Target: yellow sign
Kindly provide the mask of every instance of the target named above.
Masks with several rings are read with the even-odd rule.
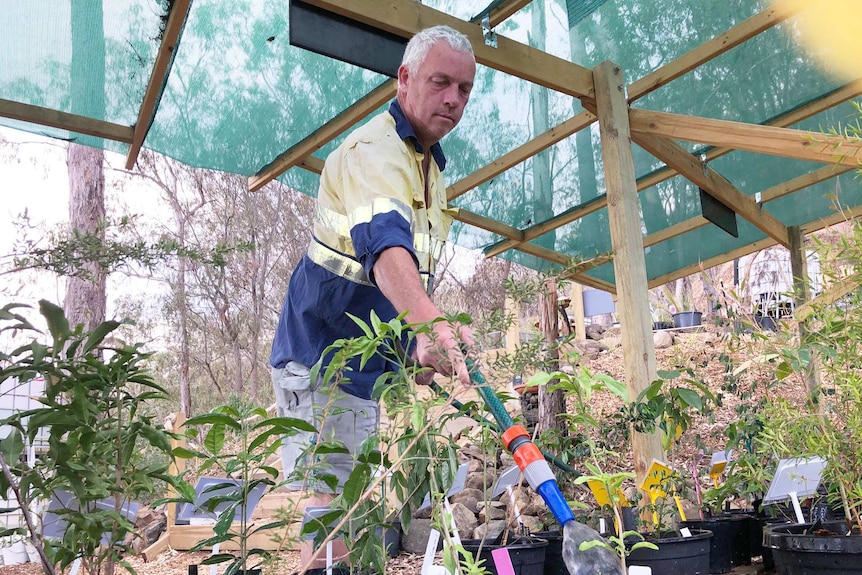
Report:
[[[656,499],[660,497],[667,497],[663,485],[673,474],[673,470],[664,463],[654,458],[640,488],[648,493],[652,499]]]
[[[600,507],[608,506],[612,506],[612,504],[608,490],[604,483],[598,480],[588,480],[587,484],[594,496],[597,502]],[[621,506],[626,507],[631,505],[625,497],[621,488],[617,488],[617,496]]]

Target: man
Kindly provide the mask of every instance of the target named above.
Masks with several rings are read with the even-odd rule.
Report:
[[[322,435],[343,440],[351,454],[377,429],[380,408],[371,397],[374,382],[388,367],[386,360],[375,356],[360,370],[357,362],[337,397],[327,397],[309,377],[309,369],[336,339],[363,335],[348,313],[367,321],[372,310],[385,322],[404,312],[407,323],[427,323],[443,315],[430,298],[436,262],[449,231],[453,213],[446,205],[446,190],[442,175],[447,161],[438,142],[458,124],[471,93],[476,67],[469,39],[449,27],[439,26],[421,31],[409,41],[398,74],[398,94],[387,110],[353,132],[327,159],[321,176],[313,238],[308,251],[293,273],[276,332],[270,359],[279,415],[313,420],[312,408],[329,404]],[[473,344],[470,328],[436,321],[430,334],[417,334],[413,356],[419,364],[443,375],[455,375],[466,386],[470,381],[461,346]],[[297,436],[286,438],[281,452],[286,476],[301,462],[302,451],[315,438]],[[353,467],[353,455],[327,455],[326,472],[334,474],[342,486]],[[307,505],[326,503],[331,497],[319,492]],[[311,485],[311,489],[322,493],[322,485]],[[300,490],[302,483],[289,486]]]

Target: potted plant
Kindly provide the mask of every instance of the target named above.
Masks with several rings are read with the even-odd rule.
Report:
[[[44,379],[45,389],[38,408],[15,412],[0,422],[12,430],[0,441],[0,493],[12,493],[22,513],[29,540],[34,545],[45,573],[53,574],[58,563],[63,571],[78,560],[87,573],[111,572],[126,550],[125,537],[135,530],[133,522],[123,512],[130,502],[150,496],[159,488],[159,481],[174,482],[167,472],[170,461],[170,436],[148,412],[151,402],[167,398],[166,392],[155,383],[145,364],[149,356],[140,347],[117,340],[118,321],[106,321],[87,333],[81,326],[71,327],[61,307],[42,299],[38,308],[48,330],[47,338],[26,318],[26,305],[10,304],[0,308],[0,333],[17,335],[20,346],[0,352],[0,381]],[[69,493],[75,504],[55,512],[63,524],[63,538],[44,538],[38,519],[32,511],[35,501],[48,502],[62,491]],[[31,467],[23,456],[26,442],[47,434],[47,448]],[[19,539],[25,529],[17,529]]]
[[[822,273],[830,275],[826,284],[850,289],[845,296],[825,298],[836,303],[809,302],[809,318],[800,334],[792,338],[787,334],[779,333],[776,348],[770,352],[778,381],[795,383],[809,392],[803,401],[797,402],[778,396],[771,397],[763,413],[764,426],[762,436],[777,458],[820,456],[827,462],[821,476],[832,504],[841,510],[842,520],[822,523],[813,530],[810,524],[771,527],[764,541],[772,548],[779,573],[785,560],[795,564],[793,573],[807,574],[821,572],[829,565],[841,564],[841,573],[861,573],[862,569],[862,470],[862,374],[858,360],[862,352],[862,290],[858,287],[862,281],[862,227],[854,222],[851,234],[842,237],[837,247],[829,249],[821,248]]]
[[[701,325],[702,315],[700,311],[695,310],[691,297],[690,288],[683,287],[680,293],[676,295],[664,285],[662,292],[668,303],[668,308],[672,316],[675,328],[681,328],[692,327]]]
[[[690,423],[692,411],[707,412],[715,398],[703,384],[686,378],[681,386],[670,383],[681,376],[681,372],[661,372],[662,379],[657,380],[633,402],[628,402],[627,387],[607,375],[594,375],[582,368],[574,373],[537,374],[531,382],[557,381],[552,385],[565,391],[570,404],[574,406],[573,412],[564,416],[572,426],[587,431],[590,435],[581,442],[589,447],[586,457],[575,465],[589,469],[589,475],[578,478],[577,482],[590,485],[597,500],[611,509],[614,518],[615,532],[608,537],[608,547],[620,556],[623,565],[653,565],[655,573],[707,573],[710,533],[695,531],[692,537],[684,537],[676,531],[670,519],[675,508],[664,497],[643,507],[642,511],[653,512],[654,522],[638,530],[630,529],[623,519],[625,502],[621,487],[633,478],[633,474],[625,470],[625,456],[604,446],[608,436],[607,422],[596,419],[590,404],[591,395],[598,391],[609,392],[623,400],[623,405],[613,417],[615,427],[625,430],[652,431],[658,427],[664,431],[663,445],[669,448]],[[676,480],[678,476],[664,478],[665,483]],[[604,543],[587,543],[588,547]]]
[[[301,431],[312,432],[316,429],[310,422],[287,417],[269,417],[264,409],[246,406],[222,405],[208,413],[192,417],[185,422],[186,436],[193,447],[176,447],[173,454],[180,458],[197,458],[200,462],[198,473],[217,473],[226,479],[211,483],[203,492],[206,511],[214,513],[213,536],[196,543],[191,550],[195,551],[231,542],[236,546],[236,554],[229,552],[215,553],[203,560],[202,565],[226,563],[225,575],[244,574],[260,574],[260,566],[272,553],[254,545],[252,538],[289,524],[289,518],[282,518],[263,524],[256,524],[250,521],[250,501],[253,495],[259,496],[278,487],[278,470],[268,465],[269,459],[277,453],[283,436]],[[194,488],[186,483],[177,501],[194,505],[196,496]]]

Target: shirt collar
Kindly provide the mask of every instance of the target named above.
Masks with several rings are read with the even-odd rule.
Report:
[[[417,138],[413,129],[406,117],[397,99],[395,99],[390,103],[389,112],[395,120],[397,133],[401,139],[410,139],[417,153],[424,154],[424,150],[422,145]],[[430,149],[431,153],[441,172],[445,170],[446,160],[443,150],[439,143],[434,143]]]

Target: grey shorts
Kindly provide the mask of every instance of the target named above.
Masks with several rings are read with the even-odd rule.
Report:
[[[289,362],[285,368],[273,368],[271,373],[279,416],[299,418],[313,423],[318,430],[321,440],[337,439],[345,445],[350,454],[328,454],[309,457],[308,449],[318,441],[318,434],[303,432],[283,438],[281,454],[285,477],[292,480],[285,485],[292,490],[306,489],[321,492],[330,492],[327,487],[314,479],[315,473],[330,473],[338,478],[339,492],[354,467],[355,455],[366,438],[376,436],[379,420],[379,406],[376,401],[361,399],[334,388],[334,396],[330,397],[330,389],[322,389],[319,380],[312,386],[309,368],[296,362]],[[295,470],[305,477],[293,480],[290,476]]]

